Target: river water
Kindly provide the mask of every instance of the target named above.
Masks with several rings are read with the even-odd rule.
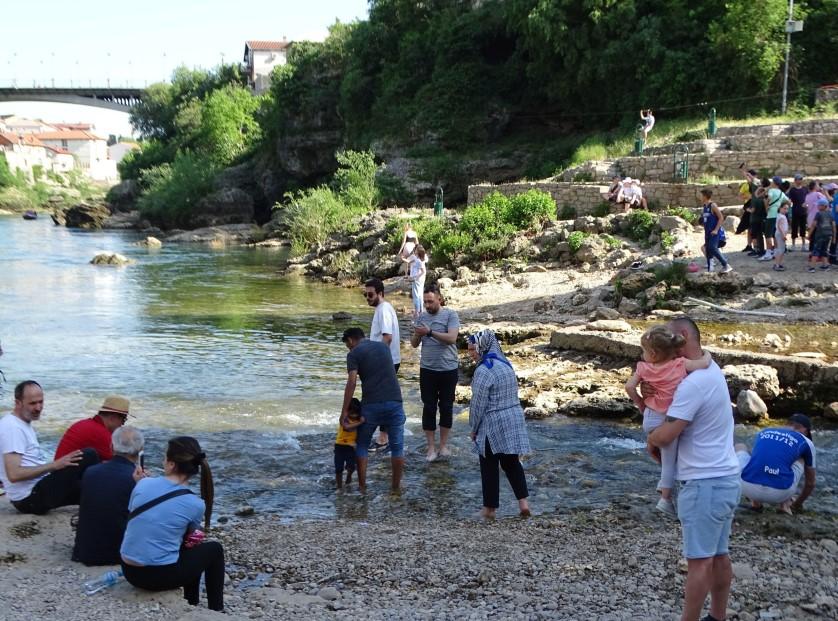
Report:
[[[88,232],[56,227],[48,220],[24,221],[18,216],[0,216],[0,338],[5,352],[0,365],[5,374],[0,412],[12,408],[12,386],[23,379],[36,378],[46,389],[46,408],[37,428],[44,448],[50,453],[64,429],[73,421],[93,414],[107,393],[130,396],[134,423],[147,433],[147,464],[159,464],[167,437],[185,433],[196,436],[209,456],[216,480],[217,515],[229,515],[242,503],[289,518],[344,516],[362,518],[405,512],[422,515],[472,515],[481,505],[478,467],[467,440],[467,413],[459,410],[454,425],[454,456],[445,462],[424,463],[416,354],[404,343],[402,383],[408,417],[405,492],[399,500],[387,496],[388,460],[372,456],[368,497],[333,491],[332,449],[345,376],[345,350],[339,336],[347,325],[369,326],[372,314],[357,289],[344,289],[278,276],[284,253],[274,250],[241,248],[213,249],[200,245],[168,245],[154,251],[135,245],[136,232]],[[645,457],[642,433],[636,425],[558,418],[528,423],[534,452],[525,462],[535,512],[607,505],[636,493],[655,498],[656,467]],[[811,505],[838,514],[838,499],[831,488],[838,470],[838,439],[834,430],[817,433],[819,486]],[[137,262],[122,269],[88,264],[98,250],[121,252]],[[501,513],[513,514],[516,503],[504,483]],[[354,322],[335,322],[330,318],[335,311],[350,311]],[[754,431],[739,426],[737,435],[748,439]]]

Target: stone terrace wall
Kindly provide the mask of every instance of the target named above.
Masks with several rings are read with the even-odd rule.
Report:
[[[775,135],[798,134],[838,133],[838,119],[818,119],[814,120],[782,124],[776,124],[745,126],[738,126],[718,127],[716,136],[720,138],[724,137],[735,136],[746,134]]]
[[[578,215],[587,215],[603,202],[602,193],[607,191],[608,186],[603,185],[543,181],[490,185],[476,185],[468,187],[468,205],[480,202],[494,191],[510,197],[534,189],[549,193],[557,205],[557,213],[565,204],[575,208]],[[718,185],[647,183],[643,183],[643,191],[648,200],[661,206],[696,206],[701,203],[700,190],[708,187],[712,189],[714,200],[720,205],[724,206],[741,204],[738,193],[739,182]]]
[[[831,150],[838,149],[838,134],[793,134],[777,136],[764,136],[755,134],[730,136],[726,141],[728,148],[734,151],[809,150]]]
[[[686,145],[689,149],[689,153],[713,153],[717,151],[726,149],[727,145],[725,140],[717,139],[708,139],[698,141],[683,143],[676,143],[653,147],[644,148],[644,155],[648,156],[657,155],[671,155],[675,153],[676,149]]]
[[[689,156],[689,174],[692,178],[703,175],[714,175],[723,179],[736,179],[741,177],[740,165],[744,160],[747,165],[760,171],[787,177],[797,172],[816,177],[835,173],[838,169],[838,151],[750,151],[746,153],[731,151],[719,151],[713,154],[693,154]],[[669,155],[620,158],[617,163],[624,174],[641,180],[652,179],[659,181],[673,181],[673,156]]]

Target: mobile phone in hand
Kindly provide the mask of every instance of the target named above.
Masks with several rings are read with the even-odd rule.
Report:
[[[139,455],[139,459],[140,469],[144,471],[144,451],[140,451]]]

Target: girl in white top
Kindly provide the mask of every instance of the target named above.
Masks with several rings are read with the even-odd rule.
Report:
[[[424,311],[423,300],[424,287],[427,273],[426,264],[426,253],[424,248],[420,245],[416,245],[411,255],[405,260],[408,264],[409,268],[409,274],[408,279],[411,284],[411,293],[413,301],[414,311],[415,317]]]
[[[644,123],[643,125],[644,141],[647,139],[648,134],[654,126],[655,122],[655,117],[654,117],[651,109],[646,110],[640,110],[640,117]],[[644,112],[646,113],[644,116]]]
[[[786,240],[789,230],[789,225],[787,217],[788,207],[788,203],[782,203],[779,209],[775,227],[775,239],[774,262],[773,271],[785,271],[783,264],[784,255],[786,250]]]

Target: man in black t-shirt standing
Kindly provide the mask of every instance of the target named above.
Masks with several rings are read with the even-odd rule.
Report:
[[[405,416],[403,408],[402,397],[389,347],[382,342],[372,341],[366,338],[361,328],[348,328],[341,339],[350,351],[347,355],[347,378],[341,415],[341,425],[348,419],[349,405],[355,391],[358,377],[362,383],[361,413],[364,421],[358,429],[356,441],[356,455],[359,491],[365,492],[369,444],[374,430],[380,426],[387,426],[389,433],[392,473],[391,492],[399,493],[404,463],[404,430]]]
[[[805,244],[807,224],[807,209],[804,202],[809,190],[803,182],[804,179],[801,173],[794,174],[794,181],[787,194],[792,203],[791,213],[789,218],[790,224],[790,232],[792,241],[791,246],[787,248],[788,252],[795,250],[797,237],[801,237],[801,250],[805,250]]]

